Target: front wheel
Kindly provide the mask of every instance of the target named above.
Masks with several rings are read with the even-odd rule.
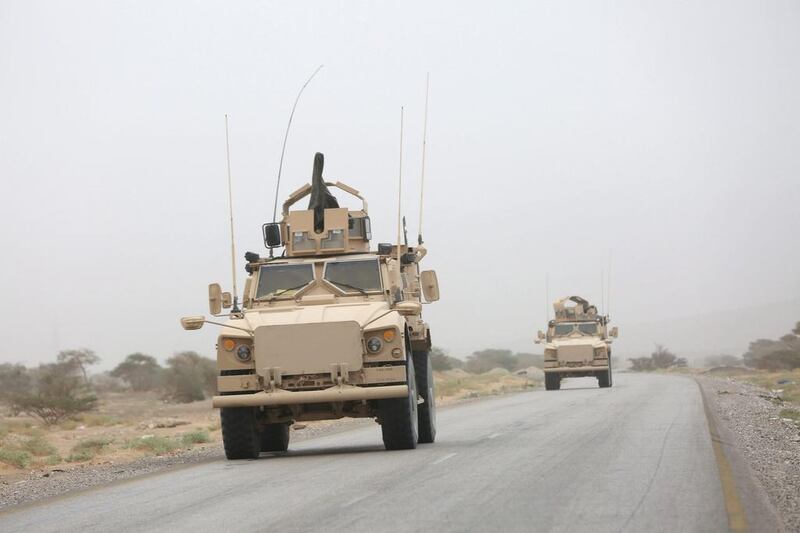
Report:
[[[436,435],[436,419],[435,386],[432,366],[428,350],[424,352],[414,352],[413,357],[416,379],[417,390],[423,400],[423,404],[418,404],[418,443],[434,443]]]
[[[608,370],[598,375],[598,379],[599,387],[603,388],[612,387],[613,383],[611,360],[609,356]]]
[[[222,408],[220,414],[222,435],[225,454],[227,459],[232,460],[258,458],[260,450],[260,441],[256,418],[256,409],[247,407]]]
[[[388,450],[415,449],[418,441],[417,391],[413,360],[409,352],[406,359],[407,381],[409,392],[406,397],[390,399],[380,401],[380,419],[384,446]]]

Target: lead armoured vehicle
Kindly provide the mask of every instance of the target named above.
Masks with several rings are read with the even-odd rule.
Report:
[[[559,390],[561,378],[590,376],[597,377],[600,388],[612,386],[611,342],[618,334],[617,328],[608,329],[609,316],[598,315],[597,308],[581,297],[572,296],[558,299],[554,304],[555,318],[549,322],[546,334],[539,330],[535,343],[545,343],[544,360],[545,390]]]
[[[249,251],[246,255],[248,277],[245,285],[242,310],[237,309],[235,298],[230,314],[221,315],[221,308],[231,308],[231,296],[215,284],[209,286],[210,312],[215,316],[228,316],[225,322],[212,322],[199,315],[180,320],[185,330],[199,329],[205,322],[222,326],[217,341],[218,395],[213,397],[213,406],[221,409],[221,429],[227,459],[255,458],[262,451],[284,451],[288,447],[290,427],[294,422],[352,417],[375,418],[380,425],[386,449],[408,449],[434,441],[436,432],[435,393],[429,351],[431,344],[430,329],[422,317],[422,303],[436,301],[440,297],[435,271],[420,271],[420,262],[427,253],[423,245],[379,244],[376,251],[370,250],[371,225],[366,202],[358,191],[342,183],[323,181],[323,154],[316,153],[312,181],[291,194],[282,207],[282,221],[263,225],[263,236],[271,255],[267,259]],[[357,210],[341,207],[327,187],[349,194],[362,204]],[[311,197],[307,209],[293,209],[307,195]],[[281,257],[272,257],[275,247],[285,247]]]

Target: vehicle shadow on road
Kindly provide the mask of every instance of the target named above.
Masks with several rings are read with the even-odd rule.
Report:
[[[260,455],[259,460],[264,460],[268,459],[277,460],[282,458],[303,457],[337,455],[358,454],[380,452],[385,453],[386,451],[383,445],[373,445],[369,446],[347,446],[325,447],[297,450],[291,450],[284,452],[264,452]]]

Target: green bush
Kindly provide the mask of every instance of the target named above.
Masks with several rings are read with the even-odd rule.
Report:
[[[216,390],[217,369],[215,361],[201,356],[194,352],[181,352],[167,360],[168,367],[164,373],[165,396],[174,402],[185,403],[203,400],[207,394],[213,394]]]
[[[184,445],[189,445],[210,442],[211,438],[208,432],[204,430],[196,430],[182,435],[181,440]]]
[[[20,446],[21,449],[35,456],[46,456],[56,454],[57,451],[53,445],[49,443],[46,439],[40,436],[34,436],[23,442]]]
[[[152,436],[132,440],[128,442],[127,447],[133,449],[143,451],[157,455],[168,453],[180,448],[180,444],[174,440],[163,437]]]
[[[5,448],[0,448],[0,462],[19,468],[27,468],[31,462],[31,456],[27,451]]]

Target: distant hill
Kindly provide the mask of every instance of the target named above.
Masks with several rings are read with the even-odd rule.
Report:
[[[626,324],[620,327],[620,339],[615,348],[616,355],[624,357],[633,357],[650,354],[656,343],[663,344],[680,356],[699,363],[704,356],[723,353],[740,356],[746,351],[750,342],[759,338],[776,339],[788,333],[800,319],[800,298],[767,305],[717,311],[690,317],[667,319],[661,321]]]

